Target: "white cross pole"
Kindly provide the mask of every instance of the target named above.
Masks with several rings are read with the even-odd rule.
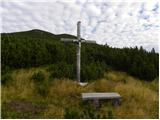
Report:
[[[81,33],[80,27],[81,23],[79,20],[77,23],[77,39],[62,38],[61,37],[61,41],[66,42],[72,42],[77,43],[77,80],[80,84],[81,82],[81,75],[80,71],[81,65],[81,43],[96,43],[96,41],[89,40],[85,40],[81,38],[81,36],[80,31]]]

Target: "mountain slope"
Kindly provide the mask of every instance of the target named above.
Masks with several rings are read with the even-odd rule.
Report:
[[[1,41],[2,51],[1,49],[2,61],[2,75],[8,71],[12,69],[22,68],[26,68],[42,66],[52,64],[58,69],[57,73],[53,73],[57,78],[64,77],[63,73],[68,70],[68,78],[75,78],[72,73],[75,72],[76,58],[76,44],[69,44],[61,42],[59,38],[76,38],[72,35],[64,34],[57,35],[47,32],[41,30],[35,29],[36,30],[27,31],[12,33],[2,33],[1,36],[2,40]],[[158,77],[159,71],[159,54],[155,53],[154,49],[150,52],[145,51],[142,47],[139,50],[137,47],[133,48],[122,48],[124,49],[116,48],[112,48],[106,45],[90,44],[83,44],[82,47],[82,72],[82,76],[83,80],[96,79],[103,77],[103,73],[108,70],[109,67],[112,67],[114,69],[124,71],[131,75],[132,75],[141,79],[148,80],[152,80]],[[65,66],[63,72],[61,71],[61,66]],[[73,69],[66,69],[71,68]]]
[[[133,48],[125,48],[121,49],[117,48],[112,48],[106,45],[105,46],[96,44],[82,44],[82,57],[81,80],[89,83],[87,86],[83,87],[77,85],[74,80],[76,79],[76,45],[63,43],[59,39],[63,37],[74,38],[76,37],[74,36],[66,34],[57,35],[37,29],[35,30],[12,33],[2,33],[1,36],[1,56],[2,60],[1,64],[2,72],[1,80],[2,86],[2,100],[1,98],[2,106],[2,118],[158,118],[158,94],[159,58],[159,54],[155,53],[154,49],[150,52],[145,51],[142,47],[139,50],[137,47]],[[92,102],[83,102],[81,98],[81,92],[112,92],[114,91],[119,92],[122,97],[120,106],[114,107],[108,102],[102,100],[102,106],[98,111],[93,108]],[[119,72],[116,70],[124,71],[126,72]]]

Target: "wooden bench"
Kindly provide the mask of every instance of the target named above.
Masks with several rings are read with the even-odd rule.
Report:
[[[115,105],[119,105],[120,101],[119,101],[121,97],[118,93],[112,92],[108,93],[82,93],[82,99],[85,100],[93,100],[93,101],[95,108],[98,108],[99,106],[99,101],[100,99],[107,100],[112,100],[112,103]]]

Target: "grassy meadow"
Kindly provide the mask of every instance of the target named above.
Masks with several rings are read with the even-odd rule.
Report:
[[[74,80],[64,79],[54,79],[50,77],[50,74],[47,70],[47,68],[34,68],[30,69],[21,69],[13,71],[8,74],[1,79],[5,81],[1,86],[1,117],[4,118],[51,118],[158,118],[159,114],[158,109],[159,104],[158,101],[158,78],[151,82],[141,81],[126,74],[127,73],[116,71],[110,71],[106,73],[102,79],[91,81],[85,86],[79,86]],[[82,101],[81,96],[81,92],[118,92],[122,97],[120,106],[112,106],[110,102],[105,101],[101,101],[101,106],[98,110],[94,109],[93,105],[91,101]]]

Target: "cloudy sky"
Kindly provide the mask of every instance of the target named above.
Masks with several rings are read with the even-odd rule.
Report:
[[[158,0],[148,0],[151,2],[147,2],[144,0],[138,0],[138,2],[132,2],[136,0],[109,0],[92,0],[2,0],[1,5],[1,10],[0,14],[2,19],[1,25],[2,24],[1,32],[11,32],[24,31],[34,29],[39,29],[47,31],[56,34],[66,33],[76,35],[76,24],[80,19],[82,26],[82,37],[86,39],[92,40],[96,40],[100,44],[107,44],[114,47],[127,47],[142,46],[148,50],[149,50],[153,47],[158,51],[159,44],[158,39],[159,39],[158,34],[160,26],[159,8],[159,4]]]

